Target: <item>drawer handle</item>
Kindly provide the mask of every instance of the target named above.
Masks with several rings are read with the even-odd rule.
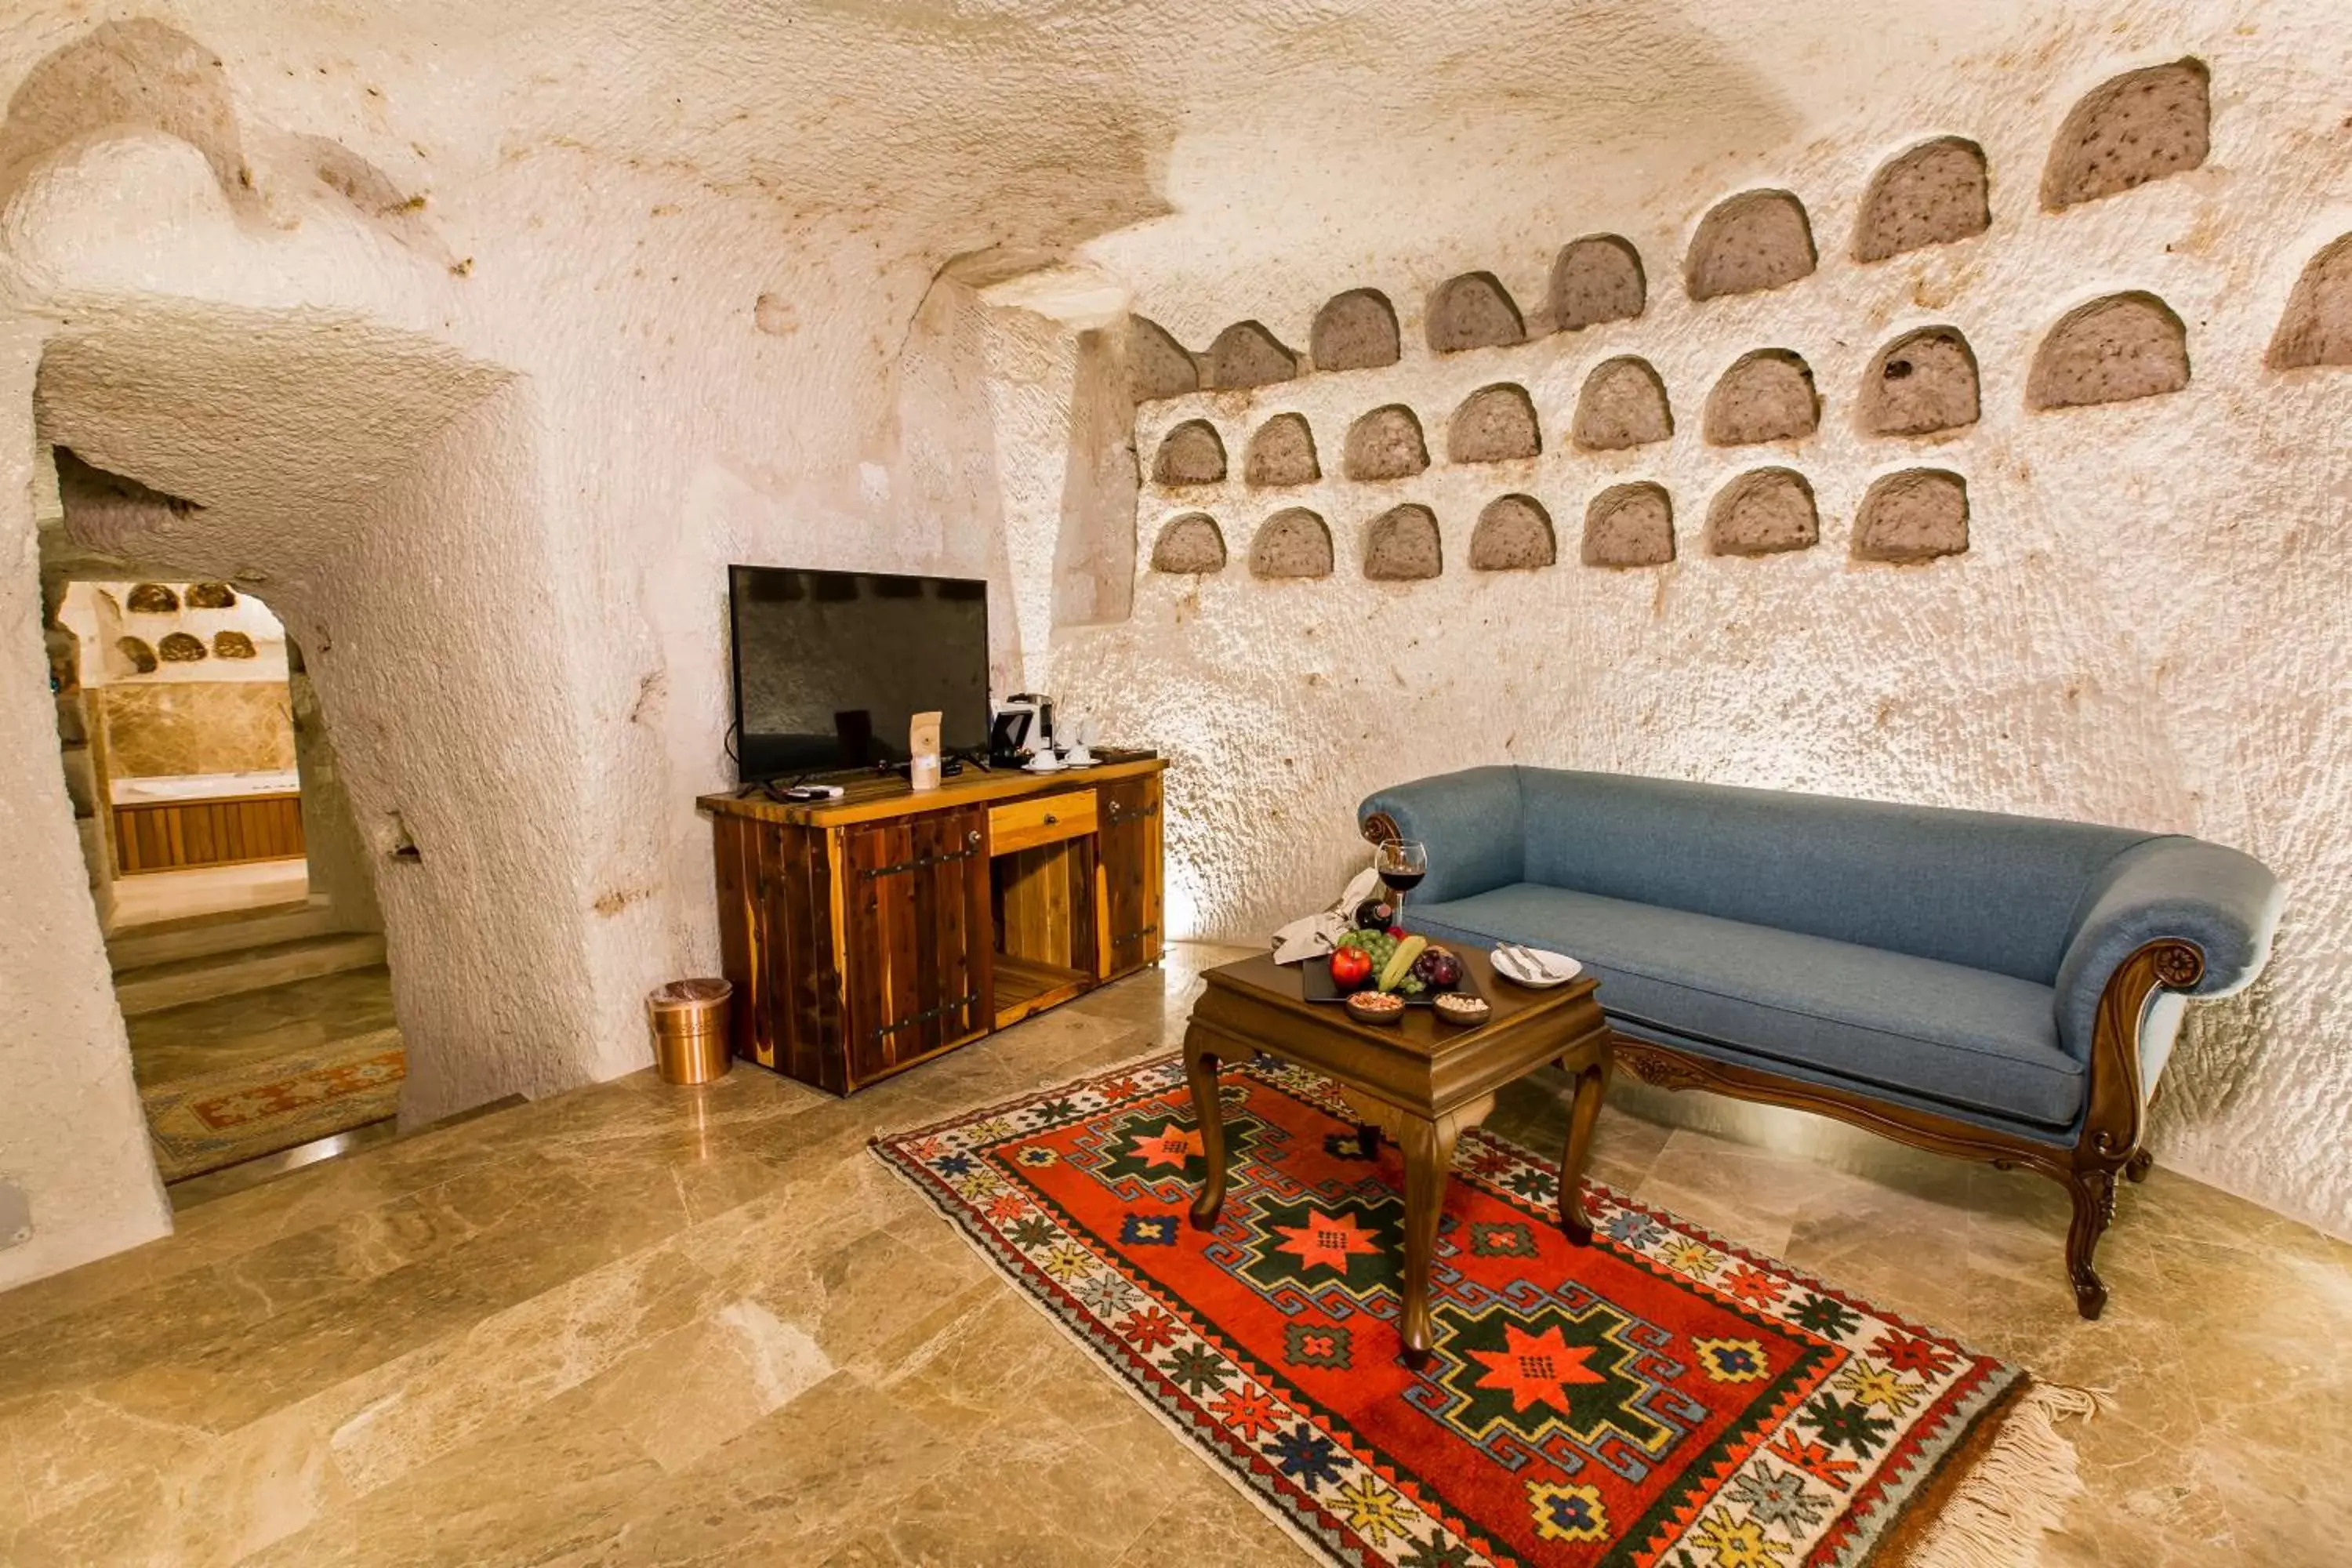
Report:
[[[1044,821],[1046,826],[1052,826],[1058,825],[1060,819],[1057,816],[1049,813],[1044,817]]]
[[[968,831],[967,837],[967,843],[975,846],[981,843],[982,838],[982,834],[980,829],[976,828]]]

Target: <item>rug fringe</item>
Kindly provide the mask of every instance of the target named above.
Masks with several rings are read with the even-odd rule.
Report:
[[[2091,1419],[2103,1403],[2095,1391],[2036,1381],[2017,1398],[1983,1457],[1955,1487],[1905,1560],[1904,1568],[2031,1568],[2040,1561],[2042,1533],[2058,1526],[2069,1503],[2084,1492],[2074,1443],[2056,1428],[2061,1418]]]

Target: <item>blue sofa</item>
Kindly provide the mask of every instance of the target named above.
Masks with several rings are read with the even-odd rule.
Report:
[[[2039,1171],[2066,1186],[2074,1205],[2066,1258],[2080,1313],[2095,1319],[2106,1300],[2092,1255],[2113,1213],[2116,1175],[2145,1176],[2144,1116],[2191,997],[2226,994],[2248,984],[2263,965],[2282,905],[2278,882],[2262,864],[2237,851],[2192,838],[2052,820],[1581,772],[1487,765],[1382,790],[1359,807],[1366,838],[1406,837],[1426,845],[1430,871],[1409,902],[1410,925],[1435,939],[1484,947],[1507,940],[1575,955],[1601,980],[1600,999],[1618,1034],[1617,1059],[1649,1082],[1709,1089],[1829,1114],[1924,1148]]]

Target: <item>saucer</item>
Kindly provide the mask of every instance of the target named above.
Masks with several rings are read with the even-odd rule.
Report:
[[[1581,963],[1569,956],[1534,949],[1540,958],[1549,961],[1550,973],[1539,973],[1499,946],[1489,954],[1491,965],[1498,974],[1517,984],[1528,989],[1548,989],[1567,984],[1581,973]]]

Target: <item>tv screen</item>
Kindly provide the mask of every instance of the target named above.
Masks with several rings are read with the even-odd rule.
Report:
[[[940,710],[943,751],[985,750],[989,735],[989,660],[985,584],[982,581],[733,565],[730,569],[730,614],[740,779],[748,782],[906,763],[910,721],[917,712]]]

